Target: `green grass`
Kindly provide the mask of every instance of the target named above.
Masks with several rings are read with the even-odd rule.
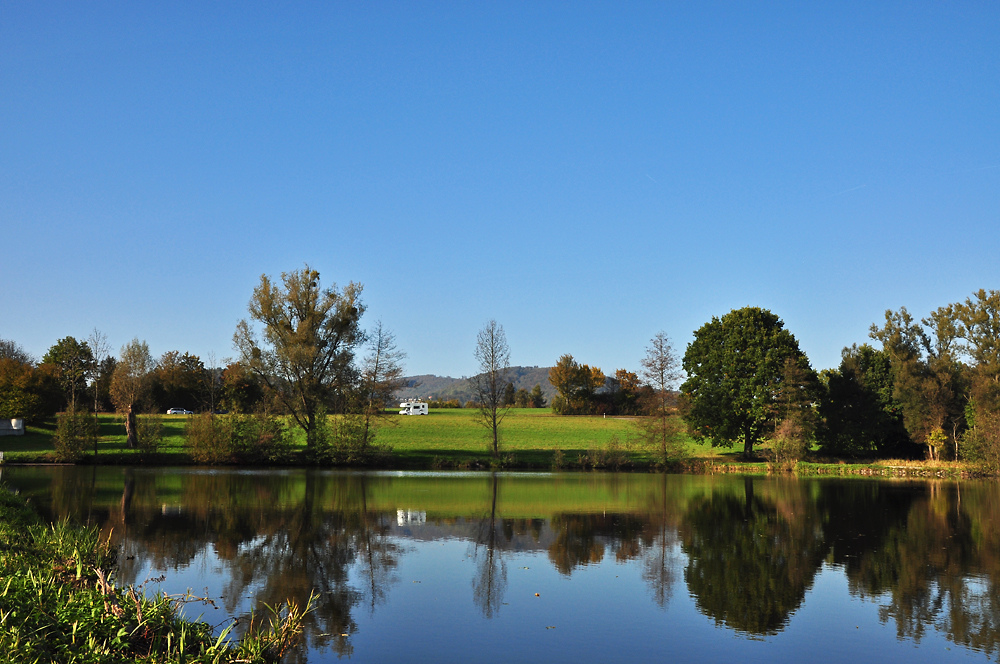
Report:
[[[549,409],[511,409],[502,423],[501,459],[498,463],[489,453],[489,431],[479,423],[474,409],[432,409],[428,416],[399,416],[394,411],[379,420],[377,441],[392,448],[390,467],[411,469],[484,468],[498,465],[512,469],[588,468],[593,467],[646,469],[656,467],[656,451],[643,446],[634,418],[553,415]],[[122,419],[105,413],[100,418],[97,464],[128,464],[179,465],[192,463],[184,442],[189,415],[159,416],[163,424],[163,444],[154,456],[127,449]],[[943,462],[942,468],[930,468],[925,462],[901,472],[898,467],[905,462],[877,461],[845,463],[811,457],[796,468],[798,474],[911,475],[973,473],[967,463]],[[28,426],[25,436],[0,437],[0,448],[7,462],[55,462],[53,439],[55,422],[46,422],[39,426]],[[769,473],[774,471],[765,462],[743,462],[740,448],[712,448],[710,441],[686,440],[686,451],[696,465],[704,463],[714,472]],[[303,432],[289,422],[295,452],[302,453],[305,445]],[[90,449],[83,463],[96,462]],[[293,456],[292,464],[304,463],[300,454]],[[758,452],[767,450],[766,443],[755,448]],[[607,455],[612,446],[617,457]]]
[[[507,467],[550,468],[559,450],[567,466],[576,464],[581,455],[592,455],[595,450],[604,450],[614,438],[633,462],[640,465],[649,465],[653,459],[652,450],[642,450],[634,420],[627,418],[553,415],[549,409],[511,409],[503,422],[501,450]],[[479,423],[473,409],[435,409],[426,416],[402,416],[390,414],[379,420],[378,441],[393,449],[392,466],[410,468],[453,467],[476,467],[490,463],[489,431]],[[185,431],[189,416],[161,416],[164,438],[158,454],[144,458],[137,451],[126,448],[124,427],[120,417],[104,413],[100,418],[97,463],[116,463],[149,462],[161,464],[190,463],[185,446]],[[54,421],[39,426],[28,426],[25,436],[0,438],[0,448],[9,462],[54,462]],[[690,452],[695,456],[715,456],[709,444],[699,445],[689,440]],[[292,425],[292,437],[297,450],[304,450],[304,434]],[[93,452],[89,450],[85,462],[94,462]]]

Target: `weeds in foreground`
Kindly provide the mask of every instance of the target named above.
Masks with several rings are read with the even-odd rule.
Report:
[[[0,486],[0,606],[0,650],[14,662],[59,662],[69,664],[88,662],[276,662],[293,646],[301,634],[304,616],[311,610],[312,598],[305,608],[290,604],[271,610],[239,643],[230,641],[231,626],[215,637],[209,624],[182,619],[177,611],[183,599],[160,595],[148,599],[138,587],[116,588],[111,576],[116,553],[94,528],[77,528],[63,522],[47,527],[18,499]]]

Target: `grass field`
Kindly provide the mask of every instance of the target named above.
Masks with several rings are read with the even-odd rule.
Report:
[[[510,469],[590,468],[641,469],[655,467],[656,451],[642,446],[635,421],[629,418],[553,415],[549,409],[511,409],[503,422],[500,466]],[[476,411],[469,409],[436,409],[426,416],[401,416],[391,413],[380,419],[377,440],[393,450],[387,467],[406,469],[477,469],[498,465],[489,453],[488,430],[477,422]],[[120,418],[110,414],[101,415],[97,457],[90,451],[83,463],[118,464],[184,465],[192,463],[186,447],[185,431],[190,416],[161,416],[164,438],[158,454],[144,457],[126,448],[124,427]],[[815,451],[795,468],[798,474],[818,475],[949,476],[981,475],[981,470],[967,463],[894,460],[851,461],[817,458]],[[55,461],[53,438],[56,424],[49,422],[39,426],[29,426],[24,436],[0,437],[0,449],[4,461],[16,463],[50,463]],[[713,448],[710,443],[686,439],[687,456],[711,472],[769,473],[773,471],[766,462],[744,462],[740,457],[741,448]],[[290,427],[295,450],[304,451],[304,434],[294,426]],[[767,444],[754,448],[766,454]],[[291,463],[304,463],[298,455]]]
[[[628,458],[644,465],[650,462],[653,450],[642,450],[634,420],[626,418],[553,415],[549,409],[511,409],[503,422],[501,447],[507,466],[550,468],[560,453],[566,466],[576,465],[581,456],[605,450],[613,439]],[[377,440],[393,449],[393,466],[412,468],[453,467],[475,467],[489,462],[489,431],[476,420],[476,412],[470,409],[438,409],[425,416],[400,416],[393,413],[381,419]],[[55,425],[52,421],[41,426],[29,426],[24,436],[0,438],[0,450],[10,462],[52,461],[54,456],[53,438]],[[105,463],[126,463],[139,460],[137,452],[126,449],[124,427],[117,415],[101,415],[97,457],[97,461]],[[188,416],[165,416],[160,416],[163,426],[164,440],[153,462],[157,463],[186,463],[185,434]],[[695,456],[715,456],[711,446],[688,441],[690,453]],[[299,450],[304,447],[304,435],[293,427],[293,437]],[[94,462],[92,451],[86,461]]]

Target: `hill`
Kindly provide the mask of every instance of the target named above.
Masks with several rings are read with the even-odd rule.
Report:
[[[463,402],[473,397],[467,378],[457,378],[429,374],[406,377],[407,387],[396,392],[399,399],[427,399],[442,400],[457,399]],[[549,367],[530,367],[516,366],[510,368],[509,379],[514,385],[515,389],[524,389],[530,391],[536,384],[540,384],[547,403],[557,392],[548,379]]]

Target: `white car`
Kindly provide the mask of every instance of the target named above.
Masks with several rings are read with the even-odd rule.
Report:
[[[188,410],[180,408],[171,408],[166,411],[166,414],[171,415],[179,414],[188,415],[194,414],[193,411]]]

